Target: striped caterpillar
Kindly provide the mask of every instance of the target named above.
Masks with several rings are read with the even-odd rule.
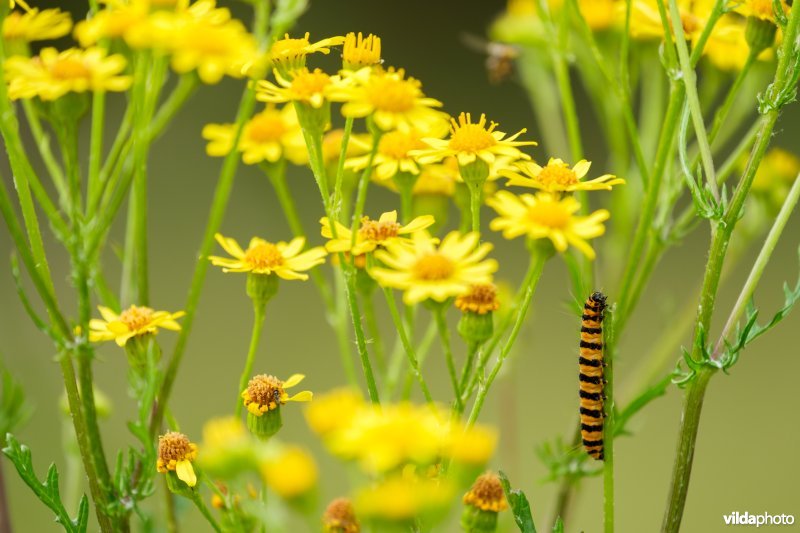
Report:
[[[582,443],[588,454],[596,460],[604,460],[603,435],[604,403],[604,383],[603,339],[602,324],[606,302],[606,296],[600,292],[593,292],[585,302],[582,318],[579,362],[580,372],[580,415]]]

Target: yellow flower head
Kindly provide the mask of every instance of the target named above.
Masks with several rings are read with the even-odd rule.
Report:
[[[337,237],[333,238],[328,218],[324,217],[320,220],[322,227],[322,236],[329,239],[325,247],[330,253],[341,252],[350,252],[358,256],[367,252],[371,252],[380,247],[386,247],[393,243],[401,243],[410,244],[410,240],[407,236],[423,230],[433,225],[435,221],[432,216],[428,215],[417,217],[404,226],[397,222],[397,211],[390,211],[382,214],[378,220],[371,220],[368,216],[363,217],[357,233],[355,246],[351,249],[352,234],[350,229],[338,222],[336,223]]]
[[[739,7],[736,7],[735,11],[745,16],[752,17],[773,22],[775,22],[775,14],[772,0],[744,0],[737,3]],[[788,14],[791,8],[785,0],[781,0],[780,3],[784,14]]]
[[[499,512],[504,510],[508,507],[499,477],[494,472],[488,472],[478,477],[469,491],[463,496],[463,502],[468,505],[472,506],[483,511]]]
[[[43,100],[55,100],[70,92],[82,93],[88,91],[125,91],[131,84],[132,80],[130,76],[121,75],[127,65],[124,57],[118,54],[107,56],[105,51],[99,48],[92,48],[85,50],[74,48],[59,52],[54,48],[44,48],[37,57],[29,58],[18,56],[8,58],[5,63],[6,76],[8,83],[8,94],[11,99],[29,98],[38,97]]]
[[[171,65],[175,71],[182,74],[196,70],[203,83],[214,84],[218,82],[226,75],[236,78],[242,78],[251,66],[260,60],[255,39],[238,20],[231,18],[228,9],[213,9],[214,2],[203,3],[198,1],[186,13],[178,16],[177,22],[172,22],[173,17],[168,15],[160,33],[166,40],[165,44],[172,55]],[[138,40],[145,41],[150,31],[144,31]]]
[[[492,164],[497,156],[508,156],[515,159],[529,159],[529,156],[521,152],[517,147],[527,145],[537,145],[532,141],[514,141],[517,137],[527,131],[524,128],[515,134],[505,139],[506,134],[495,130],[497,124],[492,122],[487,126],[486,116],[482,113],[478,123],[472,123],[470,114],[461,112],[457,121],[451,118],[451,133],[450,138],[445,140],[430,138],[422,139],[431,148],[418,151],[414,154],[422,164],[440,161],[450,156],[455,156],[460,166],[468,165],[480,158],[488,164]]]
[[[800,159],[795,155],[780,148],[772,148],[761,161],[752,185],[752,189],[759,199],[768,199],[768,205],[775,209],[782,205],[788,193],[790,188],[800,172]],[[742,167],[747,162],[742,160]]]
[[[391,68],[387,70],[367,67],[355,72],[343,71],[344,81],[331,95],[331,100],[343,102],[342,114],[347,117],[362,118],[371,116],[376,126],[385,132],[401,128],[415,128],[424,132],[446,117],[443,113],[432,108],[441,107],[442,103],[437,100],[423,96],[421,83],[412,77],[406,78],[404,70]]]
[[[342,57],[344,69],[355,71],[365,67],[369,67],[380,65],[382,61],[381,56],[381,40],[377,35],[370,34],[365,38],[360,31],[357,36],[354,32],[350,32],[345,37]]]
[[[590,259],[594,259],[595,253],[586,240],[598,237],[606,231],[602,223],[610,217],[608,210],[600,209],[588,216],[575,216],[581,204],[573,197],[560,198],[555,194],[543,192],[535,195],[527,194],[517,196],[507,191],[498,191],[494,197],[487,200],[487,204],[497,211],[499,217],[490,222],[490,229],[497,231],[502,231],[505,238],[510,239],[524,235],[531,239],[549,238],[558,252],[565,252],[569,244],[575,246]]]
[[[261,467],[261,474],[268,486],[284,499],[291,500],[307,494],[316,487],[319,475],[316,464],[312,456],[304,449],[297,446],[284,446],[276,454],[267,456]]]
[[[305,412],[306,420],[311,430],[323,437],[328,436],[341,429],[350,425],[356,415],[364,405],[363,397],[352,389],[337,389],[318,397],[306,407]]]
[[[497,431],[488,427],[476,425],[465,430],[458,424],[451,433],[446,446],[445,455],[451,458],[454,462],[462,464],[482,466],[486,464],[492,456],[496,448],[498,440]]]
[[[190,487],[194,487],[197,482],[197,478],[193,468],[192,463],[197,457],[197,445],[189,441],[188,437],[182,433],[174,432],[169,432],[159,437],[157,467],[157,471],[161,473],[175,472],[178,478],[184,482]]]
[[[95,45],[102,39],[111,39],[124,38],[128,31],[145,21],[148,15],[148,7],[144,2],[135,1],[128,3],[109,3],[105,8],[100,10],[90,18],[81,21],[76,24],[74,34],[80,45],[84,47]]]
[[[340,45],[345,42],[345,37],[338,36],[321,40],[315,43],[310,43],[310,35],[307,31],[304,36],[300,38],[290,38],[287,33],[283,39],[275,41],[270,48],[270,59],[283,74],[305,67],[307,55],[318,52],[329,55],[331,47]]]
[[[491,276],[499,267],[494,259],[484,259],[493,246],[489,243],[479,244],[479,235],[475,233],[462,234],[458,232],[452,232],[446,236],[438,247],[427,231],[413,233],[411,245],[396,243],[388,244],[387,249],[375,252],[375,257],[386,266],[373,268],[369,273],[383,286],[404,290],[404,302],[410,305],[429,299],[439,302],[467,293],[474,283],[491,283]]]
[[[327,506],[322,519],[324,533],[360,533],[361,530],[360,525],[356,517],[355,510],[351,501],[346,498],[336,498]]]
[[[424,132],[411,128],[387,132],[381,136],[375,156],[372,163],[374,169],[373,176],[376,180],[381,181],[389,180],[401,172],[418,176],[420,172],[420,167],[410,152],[427,147],[421,140],[424,137],[442,137],[446,131],[444,121],[430,125],[439,129],[430,129]],[[365,154],[346,161],[345,167],[360,170],[364,169],[370,162],[370,154]],[[367,151],[371,151],[372,143],[370,142],[364,147]]]
[[[281,103],[292,102],[301,102],[317,109],[321,108],[328,99],[330,94],[335,88],[339,81],[337,76],[331,77],[320,69],[310,71],[306,68],[301,68],[290,73],[290,79],[285,78],[278,70],[274,72],[278,85],[266,80],[258,82],[257,100],[265,102]]]
[[[282,405],[288,402],[308,402],[312,400],[313,393],[309,391],[302,391],[290,397],[286,390],[299,384],[306,376],[299,374],[294,374],[284,382],[272,375],[262,374],[251,378],[246,389],[241,394],[244,405],[250,413],[256,416],[260,416],[269,411],[277,409]]]
[[[324,161],[327,166],[338,161],[341,153],[342,142],[344,135],[344,130],[339,128],[328,131],[324,134],[322,148]],[[351,133],[350,139],[347,144],[345,158],[353,158],[369,151],[371,147],[371,135],[367,134],[359,134]]]
[[[242,160],[247,164],[256,164],[265,161],[272,163],[277,162],[283,157],[296,164],[303,164],[307,158],[305,144],[294,107],[288,104],[279,110],[270,104],[262,111],[253,116],[245,125],[239,144],[239,150],[242,154]],[[236,130],[235,124],[207,124],[202,131],[203,138],[210,140],[205,150],[209,156],[223,157],[231,151]]]
[[[89,325],[90,330],[89,337],[90,342],[100,342],[114,340],[120,346],[124,346],[129,339],[138,336],[157,333],[159,329],[166,329],[179,332],[180,326],[175,320],[185,315],[183,311],[172,313],[165,311],[155,311],[148,307],[140,307],[133,305],[118,315],[107,307],[97,306],[104,320],[96,319],[90,320]]]
[[[449,483],[409,474],[399,474],[387,478],[375,485],[362,489],[356,496],[355,503],[356,511],[363,519],[372,521],[406,525],[421,515],[433,514],[444,509],[449,506],[453,495],[453,489]]]
[[[486,283],[484,284],[475,284],[470,287],[468,292],[457,297],[455,301],[456,308],[465,313],[469,312],[483,315],[484,314],[495,311],[499,308],[500,304],[497,297],[497,287],[492,283]]]
[[[70,14],[57,9],[49,9],[41,10],[34,8],[29,11],[22,13],[17,11],[9,13],[3,22],[3,38],[8,41],[19,41],[30,42],[44,40],[56,39],[68,34],[73,26]]]
[[[750,54],[750,48],[745,36],[745,30],[747,22],[737,15],[727,14],[720,18],[710,36],[703,51],[705,57],[718,69],[726,71],[737,71],[742,69]],[[758,56],[758,60],[767,60],[773,55],[772,50],[768,48]]]
[[[248,432],[245,426],[238,417],[229,417],[215,418],[206,422],[203,427],[203,440],[202,447],[204,452],[200,460],[200,466],[211,475],[225,479],[232,478],[239,474],[251,471],[258,467],[261,450]]]
[[[242,249],[234,239],[225,237],[217,233],[215,237],[220,246],[233,258],[226,258],[215,256],[208,257],[213,265],[222,267],[224,272],[251,272],[255,274],[274,274],[283,279],[290,280],[308,280],[308,275],[299,273],[309,270],[315,266],[323,263],[326,253],[323,247],[315,247],[301,253],[305,242],[304,238],[298,237],[287,243],[282,241],[275,244],[266,241],[257,237],[252,238],[246,251]]]
[[[657,0],[633,0],[631,15],[630,30],[631,36],[638,39],[663,39],[664,34],[663,25],[658,8]],[[712,3],[706,0],[695,1],[691,0],[677,0],[683,29],[687,39],[694,40],[700,35],[705,25]],[[625,2],[617,3],[617,16],[624,17]]]
[[[572,168],[560,159],[551,158],[546,166],[542,167],[534,162],[525,161],[517,163],[518,171],[510,170],[500,170],[499,174],[509,179],[506,185],[534,188],[551,192],[561,191],[596,190],[611,190],[612,186],[625,183],[623,179],[607,174],[588,181],[581,181],[588,173],[591,163],[585,160],[581,160]]]

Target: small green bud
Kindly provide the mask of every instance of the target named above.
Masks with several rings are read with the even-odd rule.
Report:
[[[465,165],[460,165],[460,174],[465,183],[471,188],[477,188],[481,191],[487,179],[490,171],[488,163],[482,159],[477,158],[472,162]]]
[[[295,108],[300,126],[311,138],[322,137],[330,122],[330,103],[326,101],[319,107],[314,107],[311,105],[299,101],[295,103]]]
[[[484,511],[468,504],[464,509],[461,519],[461,525],[463,530],[468,533],[492,533],[496,531],[497,527],[497,523],[498,513],[493,511]]]
[[[773,21],[761,19],[753,16],[748,16],[745,31],[745,37],[752,54],[759,54],[764,50],[773,46],[775,39],[777,27]]]
[[[279,406],[274,409],[268,410],[259,416],[248,411],[247,420],[247,426],[251,433],[260,439],[266,440],[278,433],[282,426],[281,408]]]
[[[254,304],[264,306],[277,293],[279,285],[279,279],[277,275],[273,274],[260,274],[249,272],[247,278],[247,283],[246,290],[249,297],[253,300]]]
[[[469,343],[473,343],[482,344],[492,337],[493,331],[493,313],[480,314],[472,312],[467,312],[462,314],[457,327],[459,333],[463,339]]]

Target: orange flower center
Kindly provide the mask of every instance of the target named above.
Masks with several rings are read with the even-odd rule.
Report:
[[[51,66],[51,73],[56,79],[63,80],[69,80],[83,78],[89,78],[91,74],[90,70],[85,65],[83,62],[70,58],[63,58]]]
[[[250,248],[246,251],[244,261],[251,267],[255,269],[273,269],[283,264],[284,260],[283,256],[277,246],[271,243],[264,242]]]
[[[397,236],[401,227],[397,222],[382,222],[368,219],[370,217],[363,217],[359,231],[359,236],[365,240],[372,241],[381,242],[393,237]]]
[[[272,111],[260,113],[254,116],[249,123],[247,129],[246,137],[256,143],[263,144],[279,141],[286,131],[286,127],[279,113]]]
[[[193,448],[187,436],[181,433],[175,432],[169,432],[159,437],[158,452],[158,458],[166,464],[173,460],[177,462],[190,458],[193,454]]]
[[[360,529],[352,503],[347,498],[337,498],[330,503],[324,513],[322,521],[326,531],[332,532],[349,533],[358,533]]]
[[[463,312],[471,312],[481,314],[485,314],[488,312],[497,310],[499,307],[499,303],[497,299],[497,288],[492,284],[479,284],[477,285],[472,285],[468,293],[457,298],[455,304],[456,307]]]
[[[478,477],[470,490],[463,498],[464,503],[469,504],[484,511],[489,511],[498,512],[507,508],[506,502],[502,486],[498,477],[492,473],[487,473]]]
[[[421,257],[413,266],[413,274],[416,279],[424,281],[441,281],[449,278],[455,273],[455,265],[451,260],[437,253]]]
[[[310,100],[312,96],[323,92],[326,87],[330,84],[330,77],[319,69],[317,69],[312,72],[303,70],[298,72],[291,82],[291,89],[300,100]]]
[[[281,403],[281,398],[284,393],[283,382],[274,376],[270,375],[262,374],[253,377],[249,382],[246,391],[246,395],[250,403],[255,403],[260,406],[270,405],[272,403],[278,404]]]
[[[579,181],[574,171],[566,164],[551,163],[542,169],[537,178],[543,185],[548,186],[553,185],[564,186],[575,185]]]
[[[551,228],[565,228],[568,224],[572,214],[567,210],[557,201],[547,201],[549,202],[540,201],[534,206],[530,208],[528,214],[529,220],[539,225]]]
[[[490,148],[498,143],[492,134],[497,124],[493,122],[486,129],[486,120],[485,115],[482,115],[478,123],[471,123],[471,118],[470,114],[461,113],[457,123],[455,119],[451,119],[451,137],[449,143],[449,148],[457,152],[474,153]]]
[[[398,131],[394,131],[383,135],[379,144],[379,152],[390,159],[399,160],[407,158],[410,150],[423,148],[426,146],[419,140],[419,136],[415,133]]]
[[[376,110],[394,113],[404,113],[410,111],[414,106],[415,100],[418,94],[418,83],[411,79],[405,80],[387,76],[376,76],[366,88],[367,98]]]
[[[154,313],[153,309],[146,307],[138,307],[133,304],[130,308],[122,312],[119,317],[119,320],[125,324],[130,331],[136,331],[141,329],[148,325],[151,321]]]

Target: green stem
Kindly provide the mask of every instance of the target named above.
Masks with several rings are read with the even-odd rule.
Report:
[[[373,133],[372,144],[366,167],[364,169],[359,179],[356,200],[353,217],[351,224],[351,248],[355,246],[357,235],[357,231],[363,215],[367,194],[370,179],[373,168],[374,159],[377,153],[382,132],[376,128]],[[335,238],[335,224],[330,224]]]
[[[467,356],[461,373],[461,377],[459,385],[459,389],[462,394],[462,402],[467,401],[463,397],[470,379],[471,373],[477,358],[482,343],[471,341],[468,344]]]
[[[342,213],[342,188],[344,172],[344,166],[354,121],[354,117],[346,117],[345,124],[341,141],[340,151],[335,178],[333,202],[333,214],[336,221],[340,221]]]
[[[247,356],[243,370],[240,378],[236,396],[236,403],[234,412],[236,417],[240,416],[243,404],[239,395],[245,390],[252,375],[255,357],[265,321],[265,314],[266,302],[259,302],[253,301],[254,317],[250,343]]]
[[[481,220],[480,222],[483,188],[483,184],[470,184],[468,185],[470,200],[471,228],[472,232],[481,233]]]
[[[380,329],[376,316],[375,309],[371,293],[361,295],[362,299],[364,312],[364,317],[371,341],[374,348],[373,353],[374,353],[376,365],[379,373],[385,377],[387,369],[384,346]]]
[[[744,312],[748,302],[752,297],[782,233],[800,198],[800,177],[796,177],[794,182],[764,242],[745,283],[727,320],[712,355],[712,359],[718,359],[721,355],[724,348],[724,341],[733,330]]]
[[[163,489],[165,510],[167,531],[169,533],[178,533],[179,531],[175,505],[175,497],[169,489],[166,479],[166,476],[160,476],[164,479],[162,483]]]
[[[431,322],[417,345],[417,349],[416,353],[420,368],[422,368],[437,336],[437,328],[435,322]],[[407,372],[406,377],[401,396],[402,401],[409,401],[413,385],[414,379],[413,373]]]
[[[583,157],[583,149],[578,116],[568,68],[565,56],[567,52],[569,29],[569,10],[564,9],[561,14],[561,18],[559,23],[557,41],[559,46],[551,48],[551,54],[553,58],[555,74],[561,100],[561,104],[567,131],[573,161],[580,161]]]
[[[457,413],[463,412],[461,396],[461,391],[450,340],[450,333],[447,321],[446,314],[449,302],[445,303],[438,303],[434,304],[433,312],[446,362],[450,379],[454,393],[454,406]]]
[[[200,512],[203,516],[209,523],[216,533],[222,533],[222,530],[217,522],[206,505],[198,491],[192,491],[192,497],[191,499]]]
[[[345,268],[344,272],[346,293],[355,334],[358,349],[358,353],[361,360],[362,368],[367,385],[368,393],[371,401],[376,404],[380,404],[379,395],[367,349],[366,337],[363,330],[363,326],[356,293],[356,270],[354,265],[343,265]],[[340,260],[344,259],[340,254]]]
[[[87,204],[86,209],[87,213],[92,201],[98,194],[99,189],[101,188],[100,175],[103,146],[103,138],[105,118],[105,110],[106,96],[104,91],[98,91],[92,94],[92,105],[91,128],[88,179]]]
[[[155,114],[151,122],[148,126],[148,136],[150,143],[160,135],[195,92],[199,84],[199,77],[193,72],[181,76],[176,86]]]
[[[401,317],[393,294],[391,288],[384,288],[383,290],[390,312],[394,325],[397,330],[412,372],[419,383],[426,401],[429,405],[433,406],[433,399],[426,382],[420,370],[419,364],[414,347],[407,334],[405,326]]]
[[[614,533],[614,440],[616,419],[614,393],[614,361],[616,349],[616,344],[613,315],[613,309],[607,309],[606,314],[606,325],[604,329],[604,349],[603,360],[605,364],[603,376],[606,382],[603,391],[605,395],[604,410],[606,416],[603,427],[603,447],[604,461],[603,476],[604,498],[604,533]]]
[[[552,252],[544,250],[538,246],[532,251],[531,266],[531,274],[524,289],[525,291],[521,304],[517,312],[512,330],[506,342],[502,347],[497,360],[485,384],[480,387],[467,424],[469,428],[474,425],[482,409],[489,390],[512,348],[521,329],[526,315],[531,303],[545,264]]]
[[[65,180],[63,171],[60,164],[51,149],[49,136],[45,132],[32,101],[27,99],[22,101],[22,106],[33,137],[36,141],[37,148],[48,171],[58,194],[60,200],[66,198]]]

